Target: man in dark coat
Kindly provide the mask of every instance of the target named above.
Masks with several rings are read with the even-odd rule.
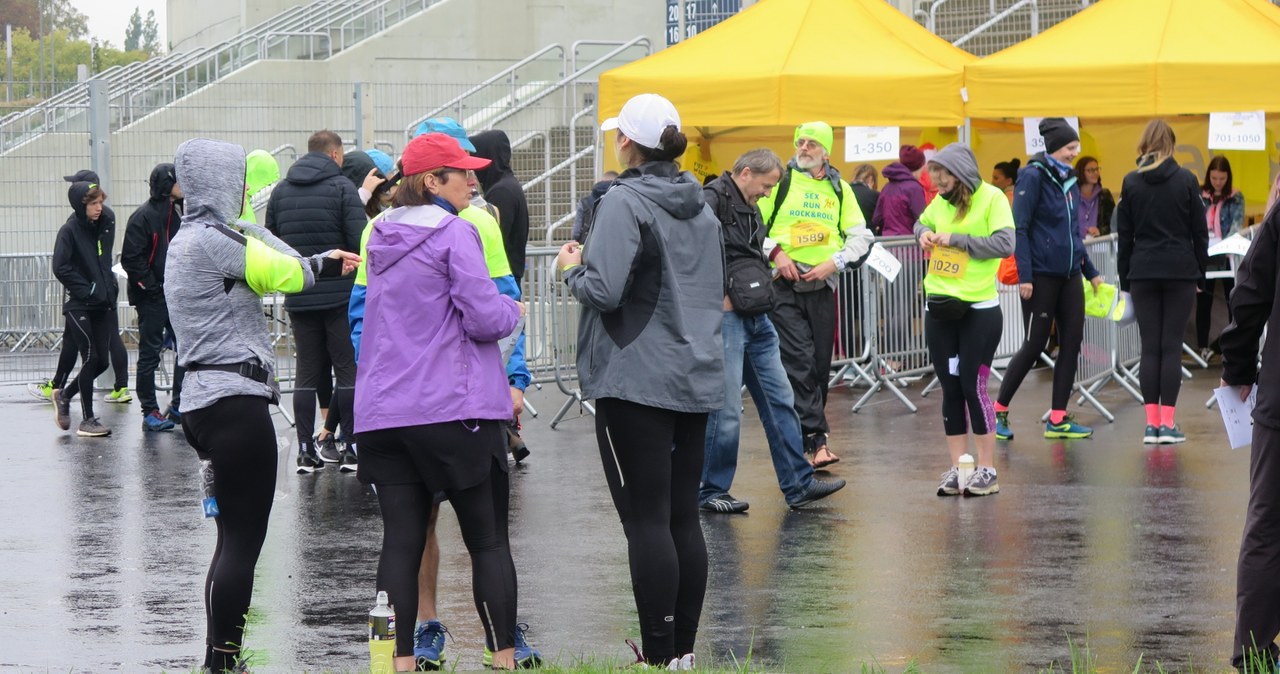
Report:
[[[181,226],[183,193],[177,185],[175,169],[173,163],[161,163],[154,167],[149,178],[150,198],[129,217],[122,247],[120,262],[128,277],[127,298],[138,314],[139,351],[135,386],[142,408],[144,430],[155,431],[171,430],[180,419],[180,396],[184,369],[175,364],[171,401],[167,412],[163,414],[159,410],[155,389],[155,372],[159,365],[166,332],[172,334],[163,287],[165,266],[169,244]]]
[[[329,463],[341,463],[341,471],[354,471],[358,465],[353,444],[340,454],[336,450],[323,456],[316,451],[314,434],[317,384],[322,375],[327,354],[337,380],[331,402],[344,423],[353,422],[355,363],[347,315],[353,276],[319,279],[312,288],[286,298],[297,356],[293,405],[299,448],[296,471],[309,474]],[[356,186],[341,172],[344,156],[341,138],[333,131],[321,130],[310,136],[307,153],[289,168],[285,178],[273,189],[265,216],[266,228],[304,257],[335,249],[357,253],[366,218]]]
[[[523,276],[525,265],[525,256],[529,227],[529,211],[524,192],[511,167],[512,151],[510,141],[506,133],[499,130],[490,130],[471,136],[470,140],[476,149],[474,155],[491,161],[490,166],[476,171],[486,201],[498,208],[499,222],[509,263],[513,276],[519,281]]]

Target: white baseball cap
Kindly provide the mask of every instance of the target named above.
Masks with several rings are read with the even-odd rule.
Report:
[[[667,126],[674,126],[680,130],[680,117],[673,104],[665,98],[657,94],[647,93],[634,96],[623,106],[619,115],[605,120],[601,125],[601,130],[606,131],[615,129],[641,146],[654,149],[662,149],[661,137]]]

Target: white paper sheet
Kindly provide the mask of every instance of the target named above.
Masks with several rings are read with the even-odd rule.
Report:
[[[1210,256],[1224,255],[1228,254],[1242,256],[1246,255],[1251,245],[1251,240],[1239,234],[1234,234],[1228,237],[1210,245],[1207,251]]]
[[[116,275],[122,278],[127,279],[127,274],[120,263],[116,263],[111,269]]]
[[[1250,445],[1252,440],[1253,419],[1251,415],[1256,403],[1257,387],[1253,387],[1247,400],[1241,402],[1238,387],[1227,386],[1214,389],[1215,398],[1223,419],[1231,448],[1236,449]]]
[[[522,315],[512,333],[498,341],[501,352],[501,361],[505,367],[515,347],[518,337],[523,333],[525,325],[526,319]]]
[[[894,282],[902,267],[902,263],[892,254],[879,245],[873,245],[871,252],[866,261],[865,264],[879,273],[890,282]]]

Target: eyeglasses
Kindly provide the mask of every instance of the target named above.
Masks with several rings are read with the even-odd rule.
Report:
[[[802,138],[796,141],[795,146],[800,149],[813,149],[823,147],[818,142],[808,138]]]
[[[1096,166],[1092,166],[1085,169],[1085,173],[1100,173],[1100,167]]]

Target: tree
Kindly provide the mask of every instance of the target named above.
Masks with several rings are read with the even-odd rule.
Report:
[[[142,31],[142,40],[141,49],[151,56],[154,56],[160,53],[158,24],[154,10],[149,10]]]
[[[135,11],[131,14],[126,31],[124,42],[124,50],[131,51],[139,49],[142,43],[143,26],[142,19],[139,7],[135,7]]]
[[[11,23],[15,31],[22,27],[31,35],[38,34],[40,23],[36,0],[0,0],[0,17],[5,17],[0,23]]]
[[[71,5],[71,0],[35,0],[43,5],[46,19],[45,32],[53,30],[65,30],[71,38],[79,40],[88,36],[88,17]]]

